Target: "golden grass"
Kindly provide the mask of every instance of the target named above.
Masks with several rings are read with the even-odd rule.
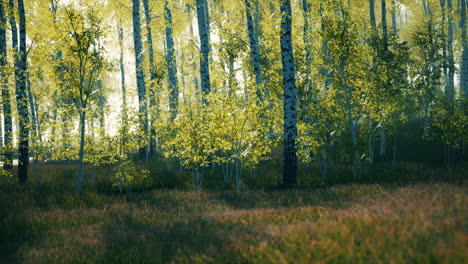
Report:
[[[170,190],[160,190],[124,196],[93,194],[80,198],[65,197],[63,202],[59,199],[25,194],[32,190],[15,190],[2,193],[0,199],[4,218],[0,236],[2,244],[12,243],[2,250],[5,261],[28,263],[261,263],[463,263],[468,259],[467,212],[467,189],[465,185],[438,183],[389,188],[378,185],[352,185],[313,190],[246,191],[239,194],[232,192],[194,192]]]

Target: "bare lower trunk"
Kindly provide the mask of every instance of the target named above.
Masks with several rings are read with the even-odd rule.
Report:
[[[383,125],[382,125],[380,137],[380,148],[379,155],[382,159],[386,154],[386,133],[384,129]]]
[[[79,161],[78,174],[76,188],[76,195],[80,195],[82,182],[84,178],[84,168],[83,159],[84,155],[85,137],[85,121],[86,113],[83,111],[80,115],[80,142],[79,157]]]
[[[239,192],[241,191],[241,166],[240,162],[239,157],[236,157],[235,159],[236,177],[236,191]]]
[[[202,183],[202,173],[200,173],[200,169],[199,165],[196,165],[194,169],[192,169],[192,176],[194,187],[196,192],[200,192]]]
[[[353,108],[351,102],[350,93],[348,90],[348,94],[346,98],[348,117],[349,127],[351,136],[353,157],[352,158],[353,165],[352,168],[353,178],[356,179],[360,177],[360,161],[358,151],[357,126],[356,122],[354,119],[352,111]],[[350,89],[350,88],[345,85],[345,89]]]
[[[444,165],[450,172],[453,168],[455,160],[456,148],[453,148],[452,146],[448,144],[444,144]]]
[[[375,141],[373,126],[372,120],[369,116],[368,118],[368,122],[369,126],[368,131],[368,145],[369,159],[369,163],[372,165],[374,162]]]
[[[328,158],[326,154],[325,155],[325,156],[321,158],[319,162],[320,164],[320,171],[321,177],[324,182],[326,182],[328,178],[328,166],[329,168]]]
[[[430,121],[428,109],[426,108],[425,110],[423,127],[424,131],[423,129],[423,136],[426,138],[429,134],[429,129]]]
[[[396,163],[397,147],[397,135],[395,130],[395,134],[393,140],[393,163]]]

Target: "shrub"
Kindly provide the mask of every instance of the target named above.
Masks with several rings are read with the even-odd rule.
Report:
[[[115,168],[114,167],[113,183],[113,187],[118,189],[120,193],[124,191],[129,192],[133,190],[142,189],[147,187],[149,178],[149,170],[143,168],[137,165],[130,161],[125,161]]]

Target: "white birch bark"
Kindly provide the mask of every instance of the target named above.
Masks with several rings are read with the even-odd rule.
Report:
[[[283,158],[283,186],[291,186],[296,184],[297,170],[297,152],[296,148],[297,126],[297,92],[294,61],[292,43],[292,14],[290,0],[281,0],[281,29],[282,29],[280,41],[281,41],[281,51],[283,72],[284,106],[284,138],[283,145],[284,149]]]

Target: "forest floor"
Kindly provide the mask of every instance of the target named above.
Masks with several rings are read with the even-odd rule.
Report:
[[[468,258],[468,190],[463,178],[457,181],[390,185],[386,184],[351,184],[314,188],[263,190],[247,190],[242,192],[205,190],[199,193],[185,190],[156,189],[123,195],[88,191],[78,198],[58,185],[50,184],[31,184],[24,186],[0,183],[0,262],[10,263],[265,263],[463,263]]]

